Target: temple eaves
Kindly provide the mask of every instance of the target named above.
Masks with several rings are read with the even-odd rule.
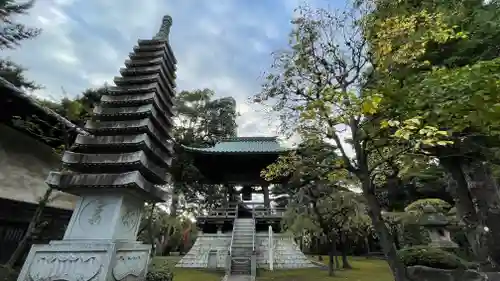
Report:
[[[266,154],[268,153],[273,154],[287,153],[285,152],[293,151],[293,149],[282,147],[279,143],[276,137],[237,137],[233,138],[223,139],[216,143],[213,147],[201,148],[194,147],[182,146],[185,150],[189,152],[211,154],[227,154],[225,153],[234,154],[243,153],[247,154],[251,153]]]

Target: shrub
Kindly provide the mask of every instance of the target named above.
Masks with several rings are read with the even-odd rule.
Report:
[[[413,202],[408,205],[405,209],[406,212],[415,212],[419,214],[423,212],[424,207],[429,205],[433,207],[437,212],[446,213],[450,210],[451,206],[450,204],[445,201],[441,199],[435,198],[428,198],[424,199],[420,199]]]
[[[146,277],[146,281],[172,281],[173,279],[173,273],[166,271],[152,271],[148,272]]]
[[[0,265],[0,281],[16,281],[18,276],[18,272],[10,268]]]
[[[465,269],[469,267],[469,263],[454,254],[438,248],[432,248],[425,246],[414,246],[416,247],[411,247],[398,251],[398,254],[403,263],[407,266],[411,266],[418,265],[442,269]]]

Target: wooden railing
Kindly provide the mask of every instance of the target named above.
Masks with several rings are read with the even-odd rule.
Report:
[[[265,217],[281,217],[285,215],[286,209],[282,208],[277,209],[277,208],[273,209],[257,209],[252,212],[254,213],[256,218]]]
[[[283,208],[274,208],[272,207],[268,208],[262,205],[264,204],[260,202],[246,202],[242,204],[249,208],[249,212],[250,211],[254,213],[256,218],[265,217],[271,217],[269,216],[279,217],[283,216],[287,209]]]
[[[212,210],[209,211],[208,216],[212,216],[227,217],[236,217],[237,215],[237,206],[234,208],[224,208]]]

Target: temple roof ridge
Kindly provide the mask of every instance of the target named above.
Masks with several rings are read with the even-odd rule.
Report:
[[[238,142],[242,141],[249,142],[268,141],[277,141],[279,137],[275,136],[245,136],[243,137],[235,137],[223,138],[217,142]]]
[[[197,147],[182,146],[186,151],[204,153],[274,153],[281,153],[286,152],[291,150],[291,149],[281,146],[276,136],[271,137],[265,136],[256,136],[254,137],[234,137],[221,139],[216,142],[214,146],[201,148]]]

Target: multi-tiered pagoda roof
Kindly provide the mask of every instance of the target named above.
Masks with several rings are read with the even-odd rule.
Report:
[[[86,123],[85,130],[93,135],[79,135],[70,150],[65,152],[62,160],[65,172],[52,172],[47,180],[48,184],[60,190],[76,194],[87,193],[93,189],[123,190],[151,201],[162,201],[166,195],[166,191],[160,187],[169,181],[168,170],[172,162],[173,148],[171,131],[173,124],[172,100],[175,94],[175,81],[176,60],[168,41],[168,34],[172,19],[167,15],[158,34],[153,40],[139,40],[138,44],[125,62],[125,67],[120,70],[121,76],[114,79],[115,84],[101,100],[101,104],[94,108],[92,119]]]

